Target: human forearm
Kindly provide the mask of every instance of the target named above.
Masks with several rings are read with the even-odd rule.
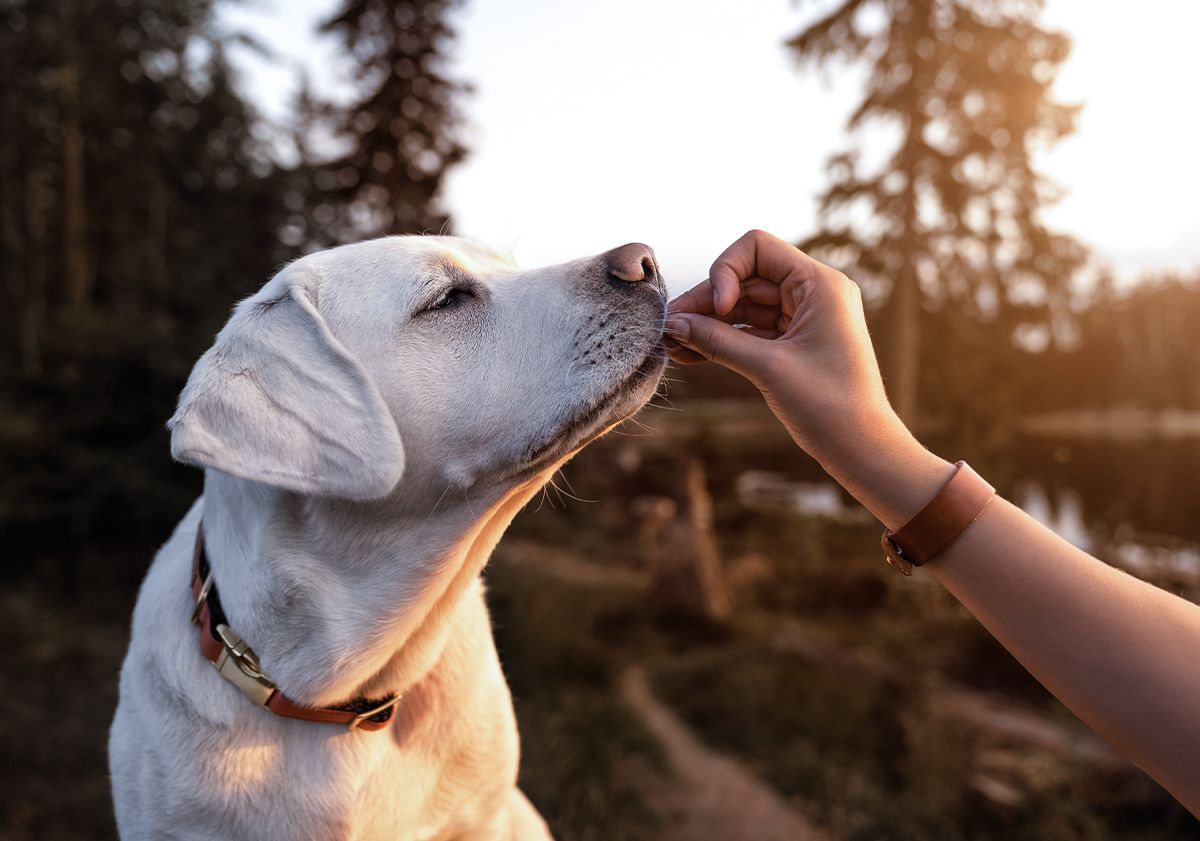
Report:
[[[861,419],[847,420],[830,439],[808,449],[831,476],[889,529],[897,529],[906,522],[937,494],[954,472],[954,466],[923,447],[886,405],[869,412]]]
[[[1037,678],[1070,709],[1170,791],[1195,814],[1200,815],[1200,713],[1200,607],[1121,572],[1075,548],[1007,502],[997,498],[971,527],[926,568]]]
[[[1002,499],[993,499],[977,519],[925,566],[1049,689],[1200,816],[1200,715],[1194,712],[1200,697],[1200,607],[1125,575],[1071,546]],[[684,365],[708,359],[740,373],[754,383],[795,440],[888,528],[897,529],[919,512],[951,478],[953,467],[921,446],[889,407],[867,329],[859,289],[843,275],[764,232],[751,231],[724,251],[713,264],[708,279],[675,300],[667,326],[673,358]]]
[[[1078,716],[1159,781],[1194,812],[1200,811],[1200,717],[1195,708],[1200,695],[1200,607],[1120,572],[1072,546],[999,497],[951,545],[925,566],[1025,667]],[[890,529],[900,526],[936,495],[953,471],[953,467],[883,421],[874,441],[858,444],[824,466]]]

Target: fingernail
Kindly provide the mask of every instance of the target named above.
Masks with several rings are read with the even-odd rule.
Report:
[[[676,339],[680,341],[686,342],[690,336],[690,323],[685,319],[681,318],[669,317],[666,321],[664,327],[666,333]]]
[[[714,311],[720,313],[720,301],[719,297],[718,290],[714,288],[713,291],[713,301]]]

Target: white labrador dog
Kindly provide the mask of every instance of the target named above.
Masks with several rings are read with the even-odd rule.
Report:
[[[490,250],[454,237],[392,237],[315,253],[288,265],[258,293],[242,302],[190,376],[170,425],[174,457],[205,468],[205,491],[157,555],[139,594],[109,747],[117,823],[125,839],[547,839],[544,822],[516,787],[518,743],[511,702],[492,639],[479,573],[511,519],[573,452],[640,408],[653,392],[664,364],[661,339],[666,294],[651,251],[638,243],[560,266],[525,272]],[[194,549],[202,523],[201,580],[211,576],[211,594],[201,603],[201,627],[192,622]],[[283,708],[342,717],[343,724],[291,719]],[[218,672],[200,651],[205,630],[222,666]]]

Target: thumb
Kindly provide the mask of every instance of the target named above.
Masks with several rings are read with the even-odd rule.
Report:
[[[768,340],[759,338],[719,320],[692,313],[670,313],[664,327],[668,336],[688,348],[700,354],[707,360],[731,369],[752,381],[763,364],[764,347]]]

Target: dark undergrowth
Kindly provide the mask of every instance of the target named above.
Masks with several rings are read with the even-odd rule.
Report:
[[[5,650],[0,662],[0,684],[4,687],[5,711],[0,717],[0,780],[5,781],[0,818],[0,837],[8,841],[95,840],[115,837],[106,756],[107,733],[116,701],[118,670],[126,648],[132,595],[94,592],[68,600],[30,585],[0,594],[0,635]]]
[[[664,784],[665,764],[657,744],[619,699],[615,685],[625,660],[604,629],[616,617],[626,617],[633,594],[621,587],[597,589],[506,562],[503,549],[488,571],[488,593],[497,643],[513,696],[523,744],[519,784],[545,818],[558,841],[648,841],[662,837],[659,817],[652,804],[653,792]]]
[[[739,609],[728,626],[662,612],[645,589],[630,583],[649,568],[638,552],[637,497],[679,497],[676,460],[650,449],[633,466],[619,468],[611,438],[582,454],[569,471],[572,493],[598,503],[558,502],[520,515],[486,574],[498,648],[511,687],[522,736],[521,785],[561,841],[652,841],[673,835],[658,807],[674,782],[655,743],[621,702],[618,676],[633,662],[651,666],[655,690],[713,746],[743,760],[840,839],[1034,839],[1038,841],[1200,839],[1200,824],[1142,775],[1059,767],[1052,784],[1032,787],[1017,807],[1001,807],[979,795],[970,783],[980,753],[977,734],[921,712],[928,685],[945,679],[1019,703],[1052,721],[1065,713],[949,596],[925,579],[896,577],[880,560],[876,526],[832,523],[779,512],[753,512],[738,504],[732,483],[740,465],[715,455],[709,472],[720,551],[728,571],[757,555],[764,573],[739,593]],[[0,719],[0,840],[105,839],[114,832],[104,749],[138,576],[153,550],[142,548],[73,554],[68,562],[11,565],[0,600],[0,679],[7,707]],[[525,552],[593,562],[591,580],[576,580],[521,554]],[[790,628],[818,654],[812,660],[771,647]],[[33,567],[61,572],[15,577],[11,570]],[[757,467],[771,467],[772,454],[755,454]],[[610,579],[599,573],[606,565],[623,570]]]
[[[1038,841],[1188,839],[1200,838],[1200,826],[1175,801],[1135,771],[1101,773],[1082,766],[1067,769],[1060,783],[1030,796],[1021,807],[999,809],[986,801],[969,786],[976,752],[971,734],[946,720],[925,716],[913,683],[871,682],[836,670],[817,668],[798,656],[746,643],[662,663],[653,673],[655,690],[715,747],[743,757],[781,793],[796,800],[835,836],[846,841],[952,839],[975,841],[1034,839]]]

